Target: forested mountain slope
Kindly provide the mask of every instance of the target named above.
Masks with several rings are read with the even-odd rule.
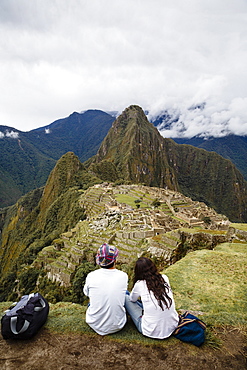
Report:
[[[199,148],[202,148],[208,151],[213,151],[221,155],[225,158],[231,160],[242,174],[247,181],[247,165],[246,161],[247,155],[247,136],[228,135],[223,137],[217,138],[212,137],[207,139],[200,138],[194,137],[196,138],[186,139],[174,138],[174,141],[180,144],[187,144],[192,145]]]
[[[0,159],[0,207],[5,207],[13,204],[23,195],[34,189],[45,185],[47,179],[57,160],[64,154],[69,151],[73,151],[83,161],[89,158],[96,153],[103,139],[107,133],[114,119],[110,114],[97,110],[89,110],[83,113],[73,113],[69,117],[58,120],[47,126],[27,132],[22,132],[6,126],[0,126],[0,148],[1,152]]]

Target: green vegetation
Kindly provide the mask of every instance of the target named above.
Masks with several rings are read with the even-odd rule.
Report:
[[[173,290],[177,308],[186,310],[199,311],[203,312],[203,317],[206,322],[211,325],[228,325],[243,326],[247,327],[247,273],[246,269],[247,261],[247,244],[226,243],[218,246],[213,251],[203,250],[192,252],[163,272],[168,275]]]
[[[27,133],[19,133],[19,140],[6,137],[1,139],[0,174],[1,172],[0,190],[1,196],[0,207],[8,206],[14,203],[23,195],[36,188],[44,185],[48,177],[56,162],[55,158],[51,155],[47,155],[40,151],[29,139]]]
[[[247,223],[231,223],[231,226],[235,228],[240,230],[247,231]]]
[[[246,277],[247,251],[247,244],[233,244],[227,243],[219,246],[213,251],[203,250],[191,253],[174,265],[167,268],[164,272],[169,278],[172,287],[177,311],[186,310],[198,312],[196,315],[201,317],[207,323],[206,340],[206,345],[215,347],[219,346],[219,342],[214,336],[214,327],[226,327],[233,326],[238,328],[243,333],[247,331],[247,281]],[[96,335],[90,327],[85,322],[85,316],[87,305],[87,298],[82,305],[69,302],[59,302],[55,304],[50,304],[50,312],[48,320],[46,324],[46,328],[57,333],[83,333],[92,335]],[[144,344],[154,344],[158,342],[142,336],[135,328],[130,319],[123,330],[108,337],[117,340],[143,343]],[[175,342],[176,338],[169,338],[168,340],[159,342],[159,345],[166,346]],[[10,306],[11,302],[0,302],[0,309],[2,312]],[[86,274],[86,265],[81,267]]]
[[[91,168],[90,168],[93,173],[103,181],[106,181],[115,182],[120,180],[121,181],[120,177],[115,166],[112,162],[104,160],[99,163],[93,164],[92,164]]]
[[[147,208],[147,204],[143,202],[139,199],[137,199],[134,195],[122,194],[116,194],[115,197],[117,201],[117,202],[126,204],[132,207],[133,208],[137,208],[137,205],[141,206],[140,207],[140,208],[144,207]]]
[[[19,283],[22,289],[23,293],[28,294],[29,294],[34,290],[36,289],[37,278],[38,278],[40,271],[36,269],[32,268],[27,268],[20,273],[19,278]]]
[[[64,232],[69,231],[79,220],[83,220],[85,217],[84,209],[79,205],[79,200],[82,193],[81,186],[75,186],[78,182],[78,175],[79,171],[84,172],[84,169],[76,156],[72,153],[67,153],[57,164],[50,176],[45,188],[35,190],[20,199],[16,205],[9,208],[5,214],[5,221],[2,234],[2,247],[0,250],[0,266],[1,270],[0,293],[0,300],[4,300],[13,297],[13,288],[15,285],[15,280],[19,279],[19,275],[25,274],[19,282],[19,290],[22,291],[26,288],[30,288],[34,282],[34,273],[28,287],[25,277],[26,267],[31,265],[37,255],[44,247],[48,246]],[[93,176],[89,177],[93,183],[99,181]]]
[[[212,151],[217,153],[224,157],[224,158],[229,159],[235,164],[238,169],[243,175],[246,180],[247,180],[246,154],[247,148],[247,141],[246,136],[226,135],[228,136],[217,138],[212,138],[209,140],[205,140],[201,138],[183,139],[173,139],[178,143],[183,143],[195,146],[195,147],[202,148],[208,151]]]
[[[134,106],[127,110],[126,114],[119,118],[102,145],[97,155],[84,166],[72,152],[65,154],[57,163],[44,188],[39,188],[20,198],[16,205],[0,210],[1,233],[0,266],[1,271],[0,290],[0,300],[16,300],[20,295],[39,289],[52,304],[51,311],[51,325],[65,319],[59,310],[75,309],[75,315],[85,315],[85,308],[77,304],[85,304],[82,289],[86,276],[94,267],[94,256],[97,246],[106,240],[111,241],[121,247],[119,267],[130,275],[130,286],[134,259],[142,253],[147,253],[163,268],[172,262],[179,261],[165,270],[170,279],[178,309],[184,310],[202,311],[206,322],[210,325],[236,325],[246,327],[246,244],[241,243],[247,228],[246,224],[231,224],[229,231],[240,237],[231,244],[218,244],[226,240],[227,231],[198,228],[181,228],[190,224],[187,218],[182,219],[182,211],[191,205],[188,199],[174,192],[134,185],[133,183],[154,185],[176,189],[180,188],[193,195],[196,199],[205,200],[212,205],[219,204],[231,214],[233,220],[240,218],[246,203],[244,188],[245,184],[230,162],[219,158],[214,154],[184,146],[177,148],[172,140],[163,140],[141,112],[139,108]],[[130,206],[134,209],[140,206],[140,211],[129,214],[127,209],[122,213],[115,212],[116,201]],[[213,215],[209,219],[207,211],[204,218],[204,227],[218,227]],[[139,334],[132,334],[129,323],[123,331],[127,337],[140,338]],[[47,278],[47,271],[54,277],[66,284],[62,287]],[[147,251],[149,246],[167,257],[155,257]],[[89,187],[104,181],[115,181],[115,186],[101,186]],[[168,167],[166,151],[170,153],[171,163],[178,163],[176,168]],[[116,183],[129,182],[133,185],[128,188],[124,186],[117,188]],[[195,214],[203,210],[197,202],[194,206]],[[180,211],[179,218],[172,216],[174,210]],[[69,303],[53,304],[59,301],[72,301],[75,305]],[[161,151],[150,150],[150,143]],[[164,199],[159,201],[162,191],[166,194]],[[225,178],[225,168],[228,169],[229,178]],[[65,321],[62,327],[67,328],[69,321]],[[65,330],[74,330],[73,324]],[[165,233],[154,236],[160,230]],[[119,178],[119,173],[124,179]],[[231,240],[231,234],[227,240]]]
[[[49,175],[55,165],[57,160],[68,151],[72,151],[79,156],[80,160],[84,161],[95,155],[101,143],[108,131],[114,119],[110,114],[97,110],[90,110],[83,113],[73,113],[68,117],[57,121],[49,125],[50,133],[46,133],[44,128],[40,128],[29,132],[19,132],[19,137],[16,139],[5,137],[1,139],[0,174],[0,207],[8,206],[13,204],[23,195],[34,189],[45,185]],[[0,126],[1,132],[5,132],[7,127]]]
[[[179,159],[176,160],[181,163],[177,167],[177,177],[179,185],[179,191],[188,196],[194,200],[201,201],[213,208],[219,213],[225,214],[232,222],[245,221],[247,217],[246,212],[246,190],[239,192],[239,201],[235,197],[238,186],[245,186],[245,181],[240,173],[230,161],[213,152],[208,152],[202,149],[198,149],[188,145],[177,145],[177,155]],[[228,174],[227,180],[225,174],[226,169]],[[183,161],[186,155],[186,163]]]
[[[22,195],[33,189],[44,185],[49,174],[56,162],[65,152],[72,151],[83,161],[88,160],[87,167],[102,181],[113,181],[117,183],[142,183],[149,186],[164,187],[180,191],[192,198],[204,202],[215,209],[220,213],[226,214],[232,221],[243,221],[247,220],[246,206],[247,202],[246,184],[243,177],[230,161],[214,153],[188,145],[179,145],[170,139],[164,139],[147,119],[143,111],[140,107],[132,105],[123,112],[114,123],[114,127],[110,128],[115,119],[108,114],[94,109],[81,114],[75,112],[68,117],[57,121],[49,126],[50,133],[46,135],[44,127],[27,133],[19,133],[19,139],[1,138],[0,178],[0,206],[7,206],[14,203]],[[226,158],[237,160],[241,151],[241,171],[246,167],[244,152],[246,151],[246,139],[232,136],[220,139],[234,142],[241,142],[241,150],[234,154],[226,143],[219,147],[224,148]],[[214,140],[199,142],[199,146],[212,145]],[[85,178],[80,185],[85,190]],[[85,172],[79,176],[86,176]]]
[[[96,267],[91,263],[84,261],[77,269],[72,284],[72,296],[73,302],[79,303],[83,303],[86,297],[84,295],[82,291],[82,289],[85,283],[86,277],[88,273],[96,269]]]

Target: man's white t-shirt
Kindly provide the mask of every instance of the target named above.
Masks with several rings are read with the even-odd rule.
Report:
[[[122,329],[125,324],[127,319],[124,304],[128,281],[128,275],[124,272],[117,269],[108,269],[100,268],[100,269],[90,272],[87,276],[83,291],[85,295],[89,297],[90,303],[86,313],[86,323],[96,332],[101,335],[105,335],[117,332]]]
[[[172,291],[170,290],[168,294],[172,301],[172,305],[168,310],[165,306],[163,311],[162,310],[152,292],[153,291],[149,292],[145,280],[138,280],[135,284],[130,295],[130,300],[135,303],[140,296],[143,304],[144,312],[142,318],[142,334],[149,337],[153,338],[162,339],[169,337],[177,327],[179,321],[179,317],[176,311]],[[165,282],[170,286],[168,277],[166,275],[162,275]]]

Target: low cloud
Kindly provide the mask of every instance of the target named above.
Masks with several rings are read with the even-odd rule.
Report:
[[[229,134],[233,134],[242,136],[247,135],[247,112],[246,108],[247,104],[247,98],[235,98],[227,105],[222,103],[220,104],[214,104],[212,101],[210,105],[206,103],[200,104],[196,107],[190,107],[182,109],[176,108],[167,109],[165,113],[166,117],[157,127],[162,135],[163,136],[176,138],[180,137],[189,138],[196,136],[207,138],[212,136],[215,137],[222,137]],[[154,120],[154,115],[150,115],[151,120]]]
[[[167,132],[163,127],[164,135],[212,135],[220,136],[228,132],[239,134],[247,134],[245,106],[247,97],[247,35],[246,28],[247,2],[243,0],[200,1],[196,0],[159,0],[153,1],[111,0],[102,1],[98,0],[85,2],[60,0],[52,2],[48,0],[36,1],[25,0],[19,1],[1,0],[0,5],[0,76],[4,89],[0,101],[0,124],[24,131],[46,126],[57,119],[68,116],[72,112],[90,109],[115,110],[120,112],[132,104],[136,104],[156,115],[165,110],[179,118]],[[190,108],[206,101],[204,109],[193,110]]]
[[[6,130],[5,136],[9,138],[16,139],[19,137],[19,133],[14,131],[9,131],[11,132],[7,131]]]

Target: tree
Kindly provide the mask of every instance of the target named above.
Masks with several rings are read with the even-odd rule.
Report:
[[[133,202],[135,202],[137,208],[141,208],[140,207],[141,200],[139,199],[137,199]]]
[[[76,303],[83,303],[83,302],[85,298],[83,291],[83,287],[85,284],[86,277],[88,273],[94,270],[95,270],[95,266],[91,263],[86,261],[83,261],[81,265],[79,266],[77,270],[72,284],[73,300]]]
[[[152,206],[155,208],[159,207],[161,204],[161,203],[157,198],[152,202]]]

